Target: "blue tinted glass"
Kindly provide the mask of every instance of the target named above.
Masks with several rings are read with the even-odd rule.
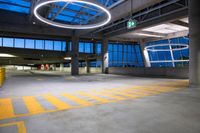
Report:
[[[96,46],[96,53],[99,54],[101,53],[101,47],[102,47],[101,43],[97,43]]]
[[[91,44],[89,43],[85,43],[85,53],[91,53]]]
[[[63,50],[62,49],[62,42],[60,41],[54,41],[54,50],[59,51]]]
[[[66,46],[66,42],[64,41],[62,41],[62,51],[66,51],[67,50]],[[71,45],[70,47],[70,52],[71,50]]]
[[[85,46],[83,42],[79,42],[79,52],[82,52],[83,53],[85,49],[84,46]]]
[[[13,42],[14,44],[14,39],[12,38],[3,38],[3,46],[6,47],[13,47],[14,46]]]
[[[34,41],[35,40],[30,39],[26,39],[25,42],[25,48],[35,49],[33,48],[35,48],[34,44],[35,46]]]
[[[44,40],[36,40],[35,43],[36,46],[34,47],[37,49],[43,50],[44,48]]]
[[[30,6],[30,2],[22,0],[0,0],[0,9],[12,11],[21,13],[25,13],[28,14],[29,12]]]
[[[0,46],[2,46],[2,38],[0,38]]]
[[[15,43],[14,47],[19,48],[24,48],[24,39],[15,39]]]
[[[53,41],[47,40],[45,40],[45,50],[53,50]]]

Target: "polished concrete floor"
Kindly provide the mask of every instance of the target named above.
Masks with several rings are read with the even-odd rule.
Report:
[[[200,133],[200,90],[187,87],[188,80],[178,79],[154,78],[146,78],[125,76],[96,74],[90,75],[72,76],[57,72],[26,72],[9,72],[3,88],[0,89],[0,133],[26,133],[97,133],[179,133]]]

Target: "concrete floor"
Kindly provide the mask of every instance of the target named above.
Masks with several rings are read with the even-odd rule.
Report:
[[[0,122],[0,133],[8,133],[23,132],[25,127],[27,133],[105,133],[200,133],[200,89],[185,88],[185,80],[177,79],[147,78],[131,77],[127,76],[107,75],[102,74],[77,76],[77,77],[66,75],[62,73],[40,72],[11,72],[7,74],[7,79],[4,85],[0,90],[0,99],[11,98],[13,99],[13,103],[15,114],[26,113],[26,112],[20,98],[24,96],[32,96],[37,97],[37,99],[46,109],[50,109],[54,108],[43,100],[40,96],[48,94],[53,94],[63,101],[75,106],[74,102],[59,97],[59,94],[68,93],[75,95],[77,92],[100,91],[113,88],[123,89],[135,86],[142,88],[144,86],[153,86],[158,90],[162,90],[164,86],[181,89],[176,91],[157,94],[158,95],[145,96],[135,99],[130,99],[113,102],[109,102],[104,104],[96,104],[93,106],[87,106],[78,108],[62,110],[34,115],[28,115],[17,117],[1,119]],[[90,99],[85,99],[91,103],[95,102]],[[22,131],[17,131],[19,129]]]

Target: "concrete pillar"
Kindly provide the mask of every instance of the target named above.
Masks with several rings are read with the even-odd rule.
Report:
[[[64,64],[62,63],[60,63],[60,71],[64,71]]]
[[[71,67],[71,75],[78,75],[79,73],[79,65],[78,56],[79,42],[79,38],[73,35],[72,38],[72,52]]]
[[[199,1],[197,0],[189,0],[189,35],[190,39],[189,50],[189,80],[190,86],[195,87],[200,87],[200,30],[199,26],[200,22],[200,14]]]
[[[140,46],[141,50],[144,63],[145,67],[151,67],[151,65],[148,52],[149,51],[145,50],[145,43],[142,39],[140,42]]]
[[[90,73],[90,62],[87,58],[86,63],[86,72],[89,73]]]
[[[102,42],[102,73],[108,73],[109,61],[108,56],[109,58],[108,53],[108,40],[107,39],[103,39]]]

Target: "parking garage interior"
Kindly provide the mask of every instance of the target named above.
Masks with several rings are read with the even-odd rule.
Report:
[[[200,32],[199,24],[200,18],[200,11],[197,0],[0,0],[0,133],[200,133],[200,66],[200,58],[199,54]]]

